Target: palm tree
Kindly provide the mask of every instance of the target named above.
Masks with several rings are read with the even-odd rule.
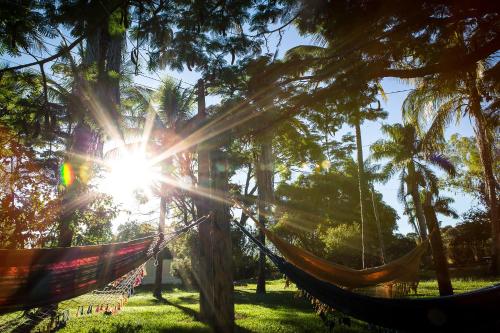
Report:
[[[360,201],[361,227],[362,251],[362,267],[365,268],[365,219],[367,215],[366,209],[367,209],[363,202],[367,195],[367,183],[365,175],[365,169],[363,155],[363,151],[361,131],[361,125],[364,120],[375,120],[380,118],[384,119],[388,116],[386,112],[382,111],[379,103],[379,107],[375,109],[367,107],[362,109],[356,109],[349,118],[349,122],[354,126],[355,130],[356,145],[357,157],[358,181]]]
[[[441,296],[452,295],[453,292],[446,255],[446,250],[443,244],[441,231],[437,217],[437,213],[457,219],[459,215],[449,205],[454,201],[451,198],[439,196],[439,193],[428,188],[420,192],[423,204],[423,209],[426,221],[427,227],[430,231],[429,238],[439,290]],[[405,204],[405,214],[410,215],[410,223],[414,225],[415,216],[411,213],[414,209],[414,205],[412,200],[408,200]]]
[[[455,119],[458,121],[466,116],[473,121],[476,139],[482,165],[487,196],[487,201],[492,228],[492,271],[497,273],[500,268],[500,225],[497,192],[498,183],[493,168],[495,158],[494,153],[495,130],[497,123],[496,109],[498,111],[498,91],[488,85],[487,78],[483,78],[482,74],[489,63],[478,63],[462,75],[432,76],[417,80],[416,89],[408,95],[403,105],[403,115],[406,121],[412,123],[421,133],[425,127],[426,134],[423,139],[423,144],[428,147],[443,139],[445,129],[450,122]],[[492,101],[489,105],[485,105],[488,101]]]
[[[399,123],[394,125],[383,125],[381,129],[383,133],[389,137],[387,140],[381,139],[374,143],[371,147],[372,154],[371,158],[377,161],[383,159],[390,159],[383,169],[383,173],[386,175],[386,179],[388,179],[397,172],[400,172],[400,190],[399,197],[401,201],[404,201],[407,192],[411,197],[414,204],[414,210],[421,240],[427,239],[427,231],[422,207],[418,190],[420,180],[417,173],[418,167],[424,166],[419,161],[421,160],[420,151],[420,146],[416,138],[416,132],[413,126],[404,126]]]
[[[177,126],[183,121],[187,119],[190,113],[193,102],[192,94],[186,90],[183,90],[180,85],[170,80],[166,80],[161,87],[159,93],[159,106],[157,114],[157,126],[164,130],[170,129],[170,133],[175,132]],[[162,182],[160,189],[160,208],[159,231],[162,234],[165,230],[165,220],[167,208],[167,202],[170,201],[167,186]],[[163,266],[162,253],[159,253],[158,260],[158,264],[155,275],[154,296],[161,299],[161,290]],[[172,158],[167,158],[162,165],[161,170],[162,174],[170,174],[169,167],[172,163]],[[170,138],[163,137],[163,142],[167,143]],[[166,130],[164,133],[168,133]]]
[[[424,191],[423,192],[424,202],[423,207],[427,225],[430,231],[430,242],[436,273],[437,280],[440,293],[441,296],[452,295],[453,293],[453,289],[450,278],[447,259],[446,260],[445,250],[442,239],[442,235],[436,213],[455,218],[459,218],[457,214],[450,206],[453,201],[453,199],[445,197],[440,197],[438,193],[429,189]]]
[[[273,139],[273,134],[268,131],[262,136],[263,137],[255,140],[255,144],[258,151],[255,155],[255,172],[258,191],[258,202],[257,200],[259,222],[263,225],[267,225],[267,220],[270,213],[270,204],[272,203],[274,194],[274,173],[273,162],[274,164],[272,143]],[[266,291],[265,267],[266,259],[266,255],[261,251],[259,251],[257,285],[256,292],[263,295]],[[265,244],[265,235],[262,230],[259,229],[258,240]]]
[[[377,161],[384,159],[389,160],[383,169],[383,173],[387,180],[396,173],[400,171],[400,186],[399,197],[401,201],[406,201],[406,196],[410,195],[413,202],[414,212],[416,218],[421,240],[427,239],[427,228],[419,191],[419,188],[425,186],[426,182],[429,183],[437,184],[437,179],[433,172],[429,167],[428,164],[435,166],[449,174],[453,174],[454,170],[452,165],[446,159],[439,155],[426,155],[423,150],[422,141],[418,139],[416,128],[410,125],[393,124],[395,125],[382,125],[381,131],[390,138],[382,139],[374,143],[371,148],[372,152],[371,158]]]
[[[439,226],[436,216],[437,211],[450,215],[456,214],[449,207],[450,199],[438,197],[438,189],[439,179],[429,166],[429,164],[437,167],[450,175],[455,175],[455,168],[447,159],[440,155],[425,155],[422,150],[422,142],[418,139],[416,129],[411,125],[394,124],[396,125],[384,125],[381,130],[389,136],[389,140],[379,140],[372,147],[372,158],[376,160],[389,159],[383,171],[388,177],[399,171],[401,180],[399,198],[405,202],[406,211],[413,211],[412,217],[416,217],[421,240],[426,240],[428,229],[430,233],[430,241],[436,274],[441,295],[449,295],[453,292]],[[420,188],[424,189],[425,197],[422,204]],[[407,194],[411,196],[411,201],[406,199]]]
[[[129,124],[128,132],[134,134],[138,132],[142,135],[146,134],[148,138],[142,138],[141,145],[147,146],[147,150],[158,153],[167,150],[176,139],[176,129],[180,127],[190,116],[194,100],[192,92],[182,88],[181,84],[168,79],[163,81],[162,85],[157,92],[139,87],[130,87],[126,92],[125,103],[128,109],[127,119]],[[161,182],[155,190],[160,199],[159,233],[165,232],[165,221],[167,214],[167,208],[172,198],[168,188],[165,183]],[[156,268],[153,295],[158,298],[161,298],[161,291],[163,264],[162,253],[158,253],[158,264]],[[171,166],[173,162],[173,157],[167,157],[161,164],[161,173],[167,176],[172,174]],[[152,104],[156,104],[159,106],[154,108]]]

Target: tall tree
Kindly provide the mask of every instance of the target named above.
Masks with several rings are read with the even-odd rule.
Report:
[[[432,252],[440,296],[453,295],[453,289],[450,277],[446,255],[446,252],[443,243],[441,229],[436,214],[438,212],[456,217],[458,217],[456,213],[448,207],[448,201],[444,198],[436,197],[433,201],[433,195],[432,190],[429,189],[423,192],[424,196],[423,208],[427,226],[430,232],[429,238]],[[435,196],[438,193],[434,193]]]
[[[348,160],[338,161],[332,158],[332,164],[327,170],[299,176],[293,183],[280,183],[276,192],[278,222],[274,230],[280,233],[292,242],[320,256],[331,259],[354,268],[361,268],[361,248],[358,181],[357,176],[357,163],[348,155]],[[383,234],[391,235],[396,225],[397,213],[382,201],[382,196],[378,193],[374,197],[379,210],[380,219],[385,222],[381,225]],[[366,263],[374,264],[379,262],[378,250],[378,244],[372,240],[376,238],[376,229],[374,224],[368,224],[367,229],[368,240],[366,250]],[[367,196],[363,199],[366,206],[371,205],[371,197]],[[373,213],[368,210],[366,219],[373,219]],[[337,150],[346,149],[350,150],[353,148],[340,146]]]
[[[138,139],[140,143],[132,142],[110,152],[119,152],[125,148],[131,150],[143,149],[147,155],[158,156],[165,153],[178,141],[177,130],[181,130],[183,126],[192,115],[193,101],[193,92],[187,89],[182,88],[180,82],[175,82],[171,79],[165,79],[157,91],[152,91],[135,86],[128,87],[124,102],[126,111],[124,117],[127,121],[129,127],[124,129],[124,133],[129,133],[132,139]],[[153,187],[154,193],[160,198],[158,232],[165,233],[165,220],[168,214],[168,210],[174,195],[174,191],[168,183],[168,179],[172,177],[175,162],[183,169],[183,161],[181,161],[184,151],[177,154],[173,153],[157,162],[161,175],[167,179],[160,179]],[[163,265],[162,251],[157,256],[158,263],[156,267],[153,294],[156,298],[161,298],[161,292]]]
[[[405,186],[406,184],[407,193],[411,196],[414,206],[415,214],[417,219],[419,232],[421,240],[427,239],[427,229],[419,192],[419,187],[422,182],[420,178],[424,171],[425,166],[423,163],[424,157],[421,149],[421,145],[417,137],[417,133],[414,127],[410,125],[395,124],[382,126],[382,133],[388,136],[388,139],[381,139],[374,143],[371,148],[372,153],[371,157],[377,161],[383,159],[390,159],[384,168],[383,173],[386,174],[387,179],[397,172],[400,172],[400,191],[399,196],[402,201],[406,197]]]
[[[171,80],[165,80],[158,93],[159,107],[154,117],[156,126],[155,131],[162,130],[161,136],[164,144],[158,151],[167,150],[170,146],[169,141],[175,142],[173,138],[168,138],[169,134],[175,133],[176,128],[183,122],[187,120],[191,115],[193,100],[192,92],[182,89],[180,83],[176,83]],[[160,207],[159,228],[159,232],[165,233],[165,221],[168,207],[171,203],[172,192],[167,184],[163,183],[159,185]],[[155,284],[153,293],[155,297],[161,298],[161,289],[163,270],[163,253],[160,252],[158,256],[159,263],[156,269],[155,276]],[[169,157],[160,162],[162,175],[166,177],[171,177],[173,158]]]
[[[312,2],[302,1],[298,3],[296,24],[302,33],[318,34],[327,44],[326,52],[312,52],[289,60],[285,71],[293,76],[292,81],[306,79],[317,84],[326,83],[314,95],[318,99],[330,92],[339,91],[359,80],[367,82],[386,77],[395,77],[403,79],[420,79],[433,82],[427,90],[431,99],[437,97],[434,106],[443,107],[440,116],[436,113],[436,125],[440,127],[451,119],[451,114],[468,114],[474,121],[477,142],[480,152],[488,198],[492,230],[493,271],[498,271],[500,264],[500,227],[496,178],[492,166],[494,159],[492,146],[493,141],[488,119],[498,107],[498,62],[494,59],[500,47],[500,36],[498,27],[499,5],[495,3],[452,1],[386,2],[372,1],[364,2],[340,1],[332,2],[324,0]],[[453,101],[452,95],[461,97]]]
[[[211,152],[210,157],[210,169],[212,182],[211,186],[212,206],[214,213],[213,220],[210,225],[212,230],[210,236],[212,238],[213,256],[212,276],[209,280],[213,286],[213,292],[214,298],[211,304],[213,307],[213,324],[215,331],[219,332],[228,333],[233,333],[235,328],[234,319],[234,289],[232,264],[232,241],[230,233],[230,220],[229,207],[226,200],[221,200],[228,191],[228,184],[230,172],[226,153],[222,148]]]
[[[486,202],[489,209],[492,229],[492,248],[493,264],[492,271],[496,270],[495,265],[500,265],[498,257],[500,250],[500,226],[497,188],[498,186],[494,154],[495,130],[498,124],[495,104],[498,97],[497,91],[488,88],[488,80],[480,80],[484,65],[478,64],[463,75],[451,76],[430,76],[417,81],[417,88],[409,94],[403,105],[403,114],[405,118],[419,129],[426,132],[423,143],[428,149],[432,149],[433,143],[443,140],[445,128],[454,119],[459,120],[466,116],[473,120],[477,146],[481,162],[482,174],[484,181],[484,192],[486,196]],[[494,100],[489,106],[482,107],[487,100]]]
[[[432,201],[432,195],[438,193],[438,178],[428,165],[432,165],[453,176],[455,172],[454,166],[445,158],[441,155],[430,155],[424,153],[422,143],[418,138],[415,128],[411,125],[396,125],[384,125],[381,130],[390,138],[378,140],[372,147],[372,158],[376,160],[389,159],[384,171],[389,176],[400,170],[400,199],[405,200],[406,194],[404,185],[406,184],[407,193],[411,196],[413,209],[417,218],[421,240],[425,241],[427,237],[427,230],[432,234],[430,240],[434,265],[439,283],[441,294],[447,295],[452,293],[452,289],[440,231]],[[427,191],[423,202],[421,199],[420,188]]]
[[[361,125],[364,120],[375,120],[379,118],[384,118],[388,115],[379,108],[375,109],[369,107],[365,107],[360,110],[356,108],[352,113],[349,119],[351,124],[355,127],[355,132],[357,156],[358,182],[358,186],[360,197],[361,234],[362,258],[362,267],[365,268],[365,231],[366,225],[367,207],[364,203],[365,199],[368,195],[368,183],[365,177],[365,169],[363,155],[363,150],[361,129]],[[380,239],[382,234],[378,234]]]
[[[273,138],[268,131],[264,135],[257,140],[257,150],[255,160],[255,168],[256,180],[258,191],[258,202],[257,206],[258,210],[259,221],[262,225],[266,225],[270,215],[271,215],[271,210],[270,208],[273,201],[274,183],[274,167],[272,144]],[[257,283],[256,293],[266,293],[265,282],[265,277],[266,273],[265,269],[266,265],[266,255],[260,250],[259,257]],[[258,239],[265,245],[265,234],[259,229]]]

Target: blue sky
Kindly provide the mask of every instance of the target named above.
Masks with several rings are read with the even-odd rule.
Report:
[[[369,157],[369,145],[381,138],[380,129],[381,123],[391,124],[401,122],[401,106],[408,92],[388,94],[388,101],[381,104],[388,113],[388,118],[381,122],[365,122],[362,127],[362,134],[365,158]],[[385,184],[375,184],[376,190],[382,193],[385,201],[397,211],[400,216],[398,224],[399,232],[406,233],[411,231],[406,218],[402,214],[403,206],[397,199],[398,180],[396,176]],[[158,79],[168,75],[185,82],[185,86],[196,83],[199,77],[199,73],[186,70],[180,73],[164,70],[157,73],[142,73],[150,78],[143,76],[134,76],[134,82],[156,88],[159,84]],[[311,44],[311,40],[301,37],[293,27],[288,27],[284,35],[279,50],[280,57],[289,49],[300,44]],[[453,207],[460,214],[469,209],[472,205],[477,204],[472,197],[456,191],[443,191],[445,195],[452,196],[455,200]],[[454,133],[459,133],[464,136],[473,136],[472,128],[468,119],[463,119],[460,124],[455,124],[449,127],[446,133],[448,136]],[[393,92],[412,88],[408,84],[396,79],[384,79],[381,84],[386,92]],[[142,213],[159,206],[153,202],[143,207],[132,201],[122,202],[123,207],[133,211],[137,210]],[[19,63],[24,63],[34,61],[31,57],[24,55],[17,58],[12,58],[6,55],[1,55],[2,64],[9,60]],[[270,52],[274,52],[278,36],[274,36],[269,39]],[[114,227],[116,230],[116,225],[122,223],[128,218],[127,214],[122,213],[118,218]],[[453,219],[443,217],[439,218],[445,225],[457,223]],[[207,105],[218,102],[217,96],[207,96]],[[338,138],[352,129],[346,127],[339,131]],[[154,214],[146,218],[140,218],[143,220],[152,219]],[[55,52],[52,47],[47,53]],[[51,42],[57,44],[57,40]]]

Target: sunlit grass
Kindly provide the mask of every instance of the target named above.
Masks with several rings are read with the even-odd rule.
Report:
[[[459,279],[452,279],[452,284],[455,294],[457,294],[473,290],[482,288],[496,284],[500,283],[500,279],[465,279],[461,278]],[[438,296],[439,294],[437,280],[426,280],[419,283],[417,297],[423,297]]]
[[[163,292],[165,302],[159,302],[153,298],[150,292],[140,292],[130,299],[126,307],[119,313],[113,316],[95,315],[90,317],[74,318],[69,322],[67,327],[59,332],[65,333],[80,332],[98,333],[111,332],[119,333],[146,332],[211,332],[209,327],[197,319],[199,313],[198,296],[197,292],[176,289]],[[313,332],[324,333],[329,332],[319,317],[313,310],[308,301],[297,296],[296,287],[285,288],[285,282],[281,279],[268,282],[267,287],[268,294],[262,295],[255,295],[256,286],[252,283],[236,287],[235,296],[236,332],[287,333]],[[454,279],[453,284],[457,293],[484,287],[500,282],[499,280],[480,280]],[[420,281],[418,297],[433,296],[438,294],[436,280]],[[337,326],[333,332],[369,332],[367,326],[354,320],[351,327]]]

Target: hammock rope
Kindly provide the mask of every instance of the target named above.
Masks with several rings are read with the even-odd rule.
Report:
[[[167,235],[160,234],[127,242],[92,246],[61,248],[15,250],[0,250],[0,332],[50,331],[64,326],[69,318],[100,313],[107,315],[114,314],[124,306],[136,287],[140,284],[145,273],[144,266],[147,261],[155,258],[169,243],[209,218],[210,214],[198,219],[190,224]]]
[[[243,210],[246,215],[250,217],[285,258],[289,262],[318,279],[336,285],[353,289],[358,288],[370,287],[384,284],[391,285],[395,284],[416,283],[419,279],[418,275],[421,259],[427,248],[427,242],[423,242],[410,252],[396,260],[381,266],[359,270],[355,269],[328,261],[289,243],[267,229],[258,220],[247,208],[237,201],[233,200],[237,207]]]
[[[450,296],[412,299],[406,298],[391,299],[369,296],[353,292],[317,278],[294,265],[283,258],[275,254],[259,241],[242,225],[234,221],[241,231],[257,246],[264,252],[282,273],[302,291],[327,307],[371,324],[393,329],[399,329],[409,332],[485,331],[492,332],[497,331],[500,327],[500,319],[498,315],[500,307],[500,284],[470,292]]]

